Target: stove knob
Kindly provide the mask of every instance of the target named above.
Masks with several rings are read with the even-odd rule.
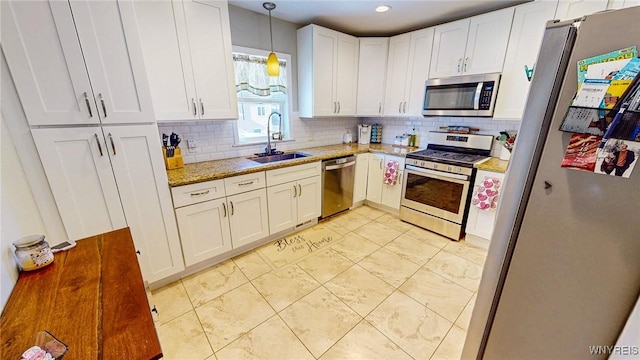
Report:
[[[447,169],[447,171],[451,172],[452,171],[452,167],[450,166],[448,166]]]
[[[420,164],[420,166],[424,167],[425,163],[424,165],[424,161],[423,160]]]
[[[436,169],[438,168],[438,164],[433,164],[433,168]]]
[[[461,167],[457,167],[456,171],[459,173],[461,173],[462,172]]]

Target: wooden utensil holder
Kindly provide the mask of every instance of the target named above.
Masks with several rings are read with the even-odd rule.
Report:
[[[176,169],[184,167],[184,162],[183,158],[181,154],[181,150],[178,146],[177,148],[175,148],[174,156],[172,157],[167,157],[167,152],[166,148],[163,148],[163,152],[165,167],[168,170]]]

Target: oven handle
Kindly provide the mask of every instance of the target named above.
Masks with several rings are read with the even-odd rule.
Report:
[[[467,175],[447,173],[445,172],[436,171],[422,168],[409,165],[406,165],[406,169],[419,173],[424,174],[438,176],[444,178],[450,178],[467,181],[470,179]]]

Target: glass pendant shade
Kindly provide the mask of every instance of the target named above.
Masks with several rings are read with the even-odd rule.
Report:
[[[271,52],[268,57],[266,63],[268,76],[279,76],[280,72],[280,68],[279,61],[275,53]]]

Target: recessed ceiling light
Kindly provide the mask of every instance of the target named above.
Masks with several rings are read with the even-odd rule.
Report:
[[[378,6],[375,10],[375,11],[380,13],[385,12],[391,9],[391,6],[385,5],[381,5],[383,6]]]

